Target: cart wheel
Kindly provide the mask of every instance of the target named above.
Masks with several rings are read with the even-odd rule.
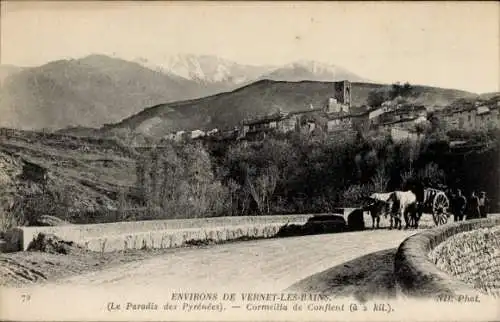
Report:
[[[442,225],[447,223],[449,215],[448,211],[449,207],[449,201],[445,194],[441,192],[436,195],[434,199],[433,206],[433,219],[436,226]]]
[[[434,213],[433,215],[433,219],[436,226],[443,225],[447,223],[448,219],[448,215],[444,213]]]

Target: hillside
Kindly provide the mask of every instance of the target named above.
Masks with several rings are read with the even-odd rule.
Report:
[[[17,73],[21,71],[24,68],[12,65],[0,65],[0,86],[3,84],[5,79],[9,76]]]
[[[68,207],[64,213],[51,214],[59,217],[78,221],[78,218],[70,218],[70,212],[75,211],[79,214],[83,212],[108,211],[117,208],[117,196],[119,191],[127,191],[134,192],[135,178],[135,153],[110,141],[39,133],[14,130],[0,129],[0,212],[6,211],[16,198],[35,193],[39,194],[45,189],[49,194],[58,196],[59,205],[65,203]],[[40,179],[33,171],[27,172],[26,166],[47,172],[47,177],[45,181]]]
[[[154,71],[132,62],[100,55],[92,55],[81,59],[60,60],[37,67],[27,68],[6,77],[0,90],[0,126],[24,129],[37,129],[46,128],[55,129],[73,126],[98,127],[106,123],[115,122],[140,111],[146,106],[208,95],[207,89],[197,83],[178,76]]]
[[[130,129],[140,133],[144,133],[155,136],[161,136],[174,131],[183,130],[225,128],[237,125],[241,120],[275,112],[279,109],[283,111],[297,111],[309,108],[311,103],[315,108],[323,106],[332,93],[332,82],[324,82],[305,81],[297,82],[289,82],[263,80],[227,93],[223,93],[199,99],[158,105],[148,108],[141,112],[118,123],[103,129],[105,135],[119,129]],[[456,90],[419,86],[414,86],[415,97],[413,99],[417,104],[432,105],[436,104],[445,105],[458,98],[475,96],[475,94]],[[352,105],[359,107],[366,104],[369,92],[374,89],[389,88],[385,85],[365,83],[352,83]]]
[[[492,92],[488,93],[484,93],[480,95],[480,99],[485,100],[493,99],[500,96],[500,92]]]

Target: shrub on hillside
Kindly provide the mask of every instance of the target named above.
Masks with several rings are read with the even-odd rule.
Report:
[[[372,193],[376,191],[373,185],[366,184],[364,185],[351,185],[344,191],[341,206],[349,207],[353,207],[362,206],[364,199]]]
[[[172,142],[166,144],[161,148],[152,148],[148,153],[144,153],[137,162],[137,183],[144,206],[151,210],[155,209],[156,218],[192,218],[223,215],[230,212],[227,208],[231,203],[231,195],[228,188],[222,185],[220,181],[215,178],[212,168],[212,161],[209,154],[200,143],[190,143],[183,145],[178,145]]]
[[[0,233],[6,232],[10,229],[15,227],[20,226],[23,224],[23,219],[17,214],[11,210],[7,209],[2,209],[4,210],[0,210]]]

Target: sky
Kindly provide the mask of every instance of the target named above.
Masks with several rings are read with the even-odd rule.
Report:
[[[78,58],[94,53],[106,54],[130,60],[141,57],[160,64],[163,56],[183,53],[215,55],[241,63],[257,65],[277,65],[303,59],[335,64],[366,78],[386,83],[398,81],[469,90],[478,93],[499,91],[500,4],[496,2],[239,2],[79,2],[32,2],[2,1],[0,21],[0,63],[22,66],[35,66],[59,59]]]

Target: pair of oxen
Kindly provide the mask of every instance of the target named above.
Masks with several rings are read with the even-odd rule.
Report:
[[[374,193],[368,198],[370,202],[365,206],[363,207],[363,211],[368,211],[372,218],[372,228],[379,227],[381,216],[390,216],[390,229],[394,228],[398,229],[402,229],[402,219],[404,219],[406,228],[418,228],[418,223],[422,214],[422,207],[418,202],[415,194],[411,191],[392,191],[394,192],[382,193]]]

